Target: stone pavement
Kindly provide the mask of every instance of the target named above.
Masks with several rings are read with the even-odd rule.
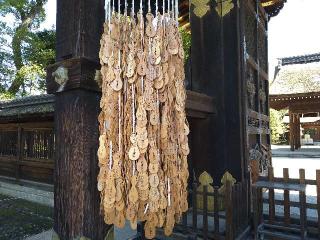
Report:
[[[52,240],[53,230],[51,229],[49,230],[36,235],[26,238],[25,240]]]
[[[283,168],[289,168],[289,177],[299,179],[299,169],[305,169],[305,175],[306,179],[316,179],[316,170],[320,168],[320,146],[302,146],[302,148],[293,152],[291,151],[289,146],[278,146],[272,145],[272,161],[274,172],[275,177],[283,177]],[[307,185],[306,196],[307,194],[307,203],[317,203],[317,195],[316,186]],[[308,219],[316,220],[317,215],[317,211],[308,209],[307,213]],[[299,196],[297,192],[290,192],[290,200],[293,201],[299,202]],[[283,191],[279,190],[275,190],[275,198],[283,200]],[[276,212],[279,216],[283,214],[283,206],[276,206]],[[290,210],[292,215],[299,215],[299,208],[291,208]],[[264,211],[268,211],[267,205],[264,206]],[[265,192],[265,198],[267,195]]]
[[[5,196],[10,196],[21,199],[24,199],[28,201],[37,203],[51,207],[53,207],[54,203],[54,198],[53,188],[54,187],[46,184],[37,183],[33,183],[27,182],[23,183],[23,186],[18,184],[14,181],[1,177],[0,180],[0,194],[7,195]]]
[[[313,145],[303,146],[300,149],[293,151],[290,150],[290,146],[286,145],[272,145],[272,156],[275,157],[280,157],[299,158],[320,158],[320,145]]]

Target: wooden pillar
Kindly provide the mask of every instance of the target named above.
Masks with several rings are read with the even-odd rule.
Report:
[[[104,0],[57,0],[57,63],[49,67],[47,71],[47,92],[56,94],[55,107],[55,141],[54,206],[54,230],[61,240],[80,239],[103,240],[107,234],[108,226],[104,224],[103,218],[100,214],[100,199],[97,184],[98,165],[97,154],[99,132],[98,127],[98,120],[100,96],[99,88],[94,80],[96,70],[100,68],[98,55],[100,38],[103,29],[104,13]]]
[[[294,115],[290,109],[289,110],[289,137],[290,147],[291,151],[294,151]]]
[[[297,122],[297,147],[296,145],[297,149],[299,149],[301,148],[301,138],[300,123],[300,114],[297,114],[297,120],[296,118]]]
[[[204,164],[197,164],[198,172],[207,171],[213,176],[216,184],[219,184],[223,174],[228,171],[239,181],[243,179],[248,168],[245,162],[246,148],[246,116],[244,82],[242,74],[243,64],[243,50],[242,41],[240,37],[240,7],[237,0],[232,2],[230,11],[226,12],[222,5],[225,4],[217,4],[215,0],[207,5],[207,11],[198,11],[193,3],[191,3],[190,16],[192,39],[191,55],[192,73],[191,89],[214,97],[217,108],[217,115],[212,117],[210,121],[211,127],[206,129],[208,149],[205,157],[207,158]]]
[[[294,148],[295,150],[299,149],[299,141],[300,135],[299,130],[300,132],[299,122],[298,118],[299,118],[298,114],[294,114],[293,116],[294,120],[293,123],[294,123],[293,127],[294,137]]]
[[[293,134],[294,146],[294,150],[298,149],[296,148],[297,144],[297,121],[296,114],[293,114]]]
[[[22,128],[19,123],[17,131],[18,136],[17,139],[17,160],[16,164],[15,173],[16,181],[19,182],[21,177],[21,165],[23,149],[22,138]]]

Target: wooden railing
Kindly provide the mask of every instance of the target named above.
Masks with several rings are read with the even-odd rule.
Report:
[[[264,194],[260,193],[260,196],[257,196],[260,203],[268,206],[268,212],[264,211],[264,214],[268,221],[273,223],[277,223],[280,225],[300,224],[298,216],[295,214],[291,214],[290,209],[292,207],[299,208],[299,210],[303,207],[308,212],[308,210],[315,211],[318,213],[313,217],[307,216],[307,231],[310,236],[315,236],[320,240],[320,170],[316,170],[316,179],[306,179],[305,174],[305,169],[299,169],[299,178],[289,178],[289,169],[284,167],[283,172],[283,177],[274,177],[274,172],[272,167],[269,167],[268,177],[260,177],[259,180],[274,182],[278,182],[292,184],[304,184],[314,186],[316,187],[316,200],[314,204],[307,199],[298,199],[298,201],[294,201],[290,200],[290,190],[283,190],[283,199],[276,199],[274,190],[270,190]],[[283,206],[283,214],[281,211],[280,213],[276,211],[276,206]],[[300,196],[301,198],[306,196]],[[302,206],[303,203],[306,206]],[[308,196],[308,190],[307,193]]]
[[[231,184],[231,181],[227,181],[225,187],[221,192],[221,187],[213,187],[213,191],[209,191],[207,186],[203,186],[203,191],[199,191],[199,184],[194,182],[189,192],[189,201],[190,207],[188,212],[184,214],[181,223],[176,226],[175,231],[191,236],[199,237],[203,239],[225,239],[229,240],[233,239],[237,239],[249,232],[249,205],[250,207],[249,198],[249,188],[247,182]],[[198,201],[201,201],[201,207],[199,207]]]
[[[22,179],[39,181],[49,183],[53,183],[53,171],[54,163],[53,159],[54,149],[54,140],[53,123],[34,123],[32,126],[27,124],[6,124],[0,125],[0,175],[14,178],[18,180]]]

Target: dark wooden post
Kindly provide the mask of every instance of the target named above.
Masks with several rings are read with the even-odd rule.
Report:
[[[100,94],[99,89],[94,79],[95,71],[100,68],[98,58],[99,46],[104,20],[104,0],[57,0],[57,63],[49,67],[47,71],[47,92],[56,94],[55,109],[55,168],[54,181],[55,185],[54,212],[54,229],[61,240],[77,239],[81,237],[97,240],[103,240],[107,234],[108,227],[104,223],[103,218],[100,214],[100,199],[97,187],[98,162],[97,157],[98,139],[99,135],[98,128],[98,121]],[[60,80],[59,84],[54,80]]]
[[[270,223],[273,223],[275,220],[275,196],[274,189],[269,189],[269,219]],[[273,167],[269,167],[268,170],[268,180],[269,182],[273,182],[274,180],[274,171]]]
[[[19,123],[17,130],[18,137],[17,138],[17,156],[16,167],[15,171],[16,181],[19,182],[20,180],[21,175],[20,177],[21,172],[20,170],[21,166],[22,154],[23,149],[22,140],[22,128]]]
[[[246,116],[244,84],[242,73],[243,66],[242,41],[240,37],[240,7],[237,1],[232,1],[232,7],[228,13],[223,9],[222,4],[217,4],[215,0],[207,4],[207,12],[197,11],[196,6],[191,3],[190,10],[190,18],[192,37],[191,57],[192,73],[191,90],[204,93],[210,96],[214,96],[217,108],[217,115],[210,118],[210,125],[206,124],[204,132],[208,135],[205,139],[208,143],[207,155],[201,157],[197,156],[197,159],[206,158],[202,165],[197,163],[196,168],[200,168],[199,171],[205,170],[213,176],[216,184],[220,183],[221,176],[228,170],[238,181],[243,179],[248,168],[245,161],[247,145],[246,134]]]
[[[306,193],[305,191],[301,192],[303,191],[299,192],[300,208],[300,215],[301,233],[301,239],[305,239],[306,233],[305,234],[307,222],[306,213]],[[305,178],[305,169],[299,169],[299,178],[300,184],[304,184],[306,183]]]
[[[318,230],[318,237],[320,240],[320,219],[319,221],[320,217],[319,218],[320,214],[320,170],[316,170],[316,182],[317,198],[317,208],[316,210],[318,214],[318,222],[317,226]]]
[[[297,134],[296,138],[297,140],[297,144],[296,149],[300,149],[301,147],[301,142],[300,127],[300,115],[299,112],[296,116],[297,126],[296,124],[297,130]]]
[[[299,149],[299,143],[300,135],[299,118],[298,114],[293,114],[294,121],[293,122],[294,126],[293,124],[294,138],[294,150]]]
[[[226,240],[229,240],[234,239],[233,232],[234,223],[233,218],[233,212],[232,193],[232,189],[231,182],[228,180],[226,183],[225,197],[226,215]]]
[[[294,151],[294,116],[291,110],[289,108],[289,137],[290,147],[291,151]]]
[[[289,226],[290,222],[290,194],[289,190],[284,190],[284,221],[286,226]],[[289,179],[289,170],[288,168],[284,168],[283,171],[283,178],[285,183],[288,183]]]

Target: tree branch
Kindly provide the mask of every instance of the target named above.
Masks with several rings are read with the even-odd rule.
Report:
[[[25,11],[21,9],[16,9],[20,12],[21,20],[21,24],[16,28],[12,41],[12,45],[14,64],[16,68],[17,72],[23,67],[22,48],[21,46],[24,38],[30,30],[31,27],[33,22],[36,18],[38,14],[42,11],[44,4],[48,1],[46,0],[36,0],[36,3],[31,7],[29,12],[28,13]],[[18,92],[23,83],[23,79],[18,75],[20,74],[16,74],[15,78],[10,86],[8,90],[10,93],[15,94]]]

